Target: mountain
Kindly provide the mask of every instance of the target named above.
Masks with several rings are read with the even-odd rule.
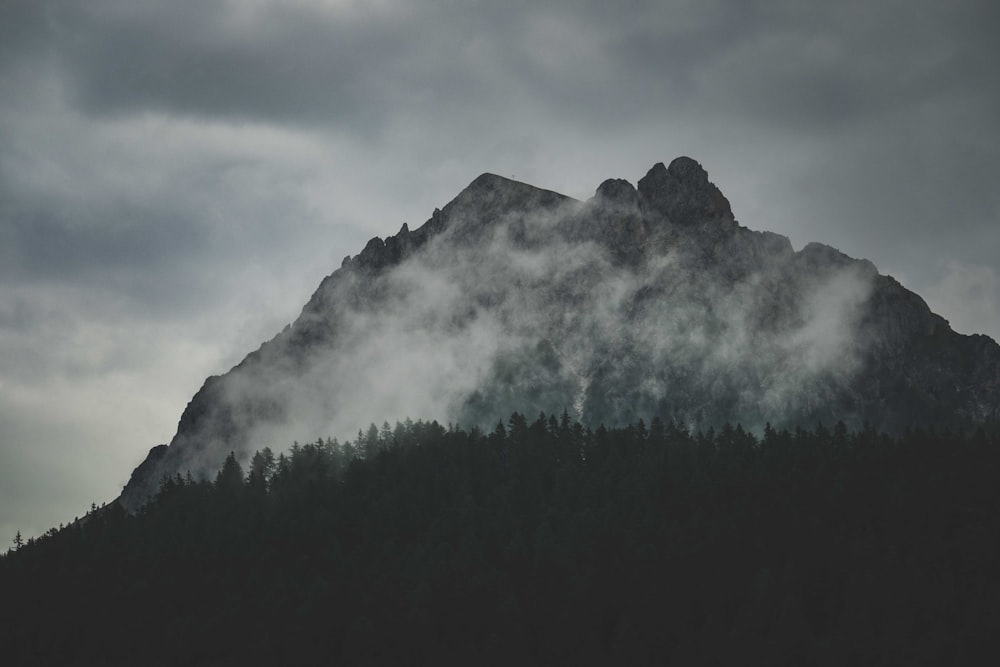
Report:
[[[120,499],[127,509],[138,509],[164,477],[189,471],[198,477],[215,473],[230,450],[245,460],[255,449],[328,435],[346,437],[369,424],[412,416],[489,427],[516,411],[565,412],[586,424],[623,424],[658,416],[701,428],[731,422],[753,429],[837,422],[899,432],[912,425],[979,424],[1000,418],[1000,347],[988,337],[959,335],[918,296],[867,262],[814,242],[795,252],[787,237],[740,227],[726,198],[695,160],[683,157],[653,167],[635,186],[623,179],[606,180],[586,202],[490,174],[481,175],[419,228],[372,240],[322,282],[295,321],[224,375],[209,377],[185,409],[170,445],[156,446],[134,472]]]

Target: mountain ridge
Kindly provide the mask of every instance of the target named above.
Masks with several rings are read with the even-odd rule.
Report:
[[[976,423],[999,418],[1000,350],[992,339],[959,335],[918,296],[872,265],[815,242],[795,251],[786,236],[741,227],[725,197],[695,160],[681,156],[668,165],[657,162],[635,186],[622,179],[606,179],[587,202],[490,173],[482,174],[414,231],[404,224],[396,235],[374,238],[321,282],[295,321],[224,375],[209,377],[185,409],[170,445],[154,448],[123,490],[122,503],[131,510],[141,506],[165,474],[214,471],[230,450],[245,458],[255,447],[290,443],[290,433],[313,437],[331,432],[316,430],[353,419],[352,429],[421,408],[453,421],[488,424],[528,404],[556,412],[571,408],[584,423],[624,423],[656,415],[701,426],[730,421],[760,429],[765,420],[792,425],[837,418],[898,432],[911,423]]]

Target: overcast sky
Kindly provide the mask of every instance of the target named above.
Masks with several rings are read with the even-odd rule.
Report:
[[[873,0],[814,3],[741,0],[464,2],[440,0],[4,0],[0,5],[0,539],[37,534],[114,497],[151,446],[170,440],[184,406],[208,375],[224,372],[295,317],[321,279],[372,237],[395,233],[404,221],[414,228],[485,170],[585,199],[609,176],[637,181],[654,163],[689,154],[704,165],[744,226],[786,234],[797,248],[815,239],[872,262],[917,292],[958,331],[1000,337],[1000,4],[989,0]]]

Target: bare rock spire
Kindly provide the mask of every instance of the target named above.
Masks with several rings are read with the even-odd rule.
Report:
[[[676,225],[691,225],[708,221],[734,221],[729,201],[715,185],[708,180],[708,174],[698,162],[688,157],[677,157],[666,168],[663,163],[656,163],[638,183],[638,191],[643,205],[647,211],[661,214]]]

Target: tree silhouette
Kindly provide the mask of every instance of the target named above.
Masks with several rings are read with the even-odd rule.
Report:
[[[155,644],[154,664],[478,663],[557,664],[975,664],[973,656],[991,654],[1000,628],[1000,575],[996,567],[1000,528],[1000,436],[984,431],[966,434],[917,430],[896,439],[865,429],[764,430],[761,438],[735,424],[692,433],[684,425],[655,418],[645,425],[596,428],[541,414],[531,424],[518,412],[488,434],[418,420],[380,429],[374,456],[359,456],[358,443],[319,439],[275,455],[265,448],[251,458],[246,482],[235,454],[228,456],[212,483],[179,476],[165,480],[156,499],[134,517],[113,503],[0,557],[0,639],[10,664],[131,664]]]
[[[230,452],[226,458],[215,480],[215,487],[219,490],[225,492],[230,492],[242,489],[244,482],[244,476],[242,467],[237,460],[234,452]]]

